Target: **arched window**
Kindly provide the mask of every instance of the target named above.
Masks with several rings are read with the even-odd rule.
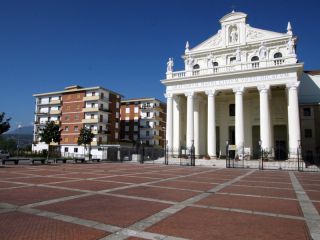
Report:
[[[274,54],[274,58],[282,58],[282,53],[278,52]]]
[[[282,59],[282,53],[280,52],[278,52],[274,54],[274,60],[275,58],[274,63],[274,65],[280,65],[284,63],[284,59]]]
[[[259,61],[259,57],[257,56],[255,56],[251,58],[251,61],[256,63],[252,63],[252,68],[259,68],[259,62],[256,61]]]
[[[196,70],[200,68],[201,67],[197,64],[196,63],[193,67],[194,70]]]

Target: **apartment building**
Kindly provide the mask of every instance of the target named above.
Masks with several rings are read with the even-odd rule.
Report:
[[[121,94],[112,91],[101,87],[92,87],[86,88],[78,86],[70,86],[61,91],[37,94],[33,95],[36,99],[35,110],[34,138],[33,151],[40,151],[49,147],[41,141],[39,134],[48,121],[55,121],[56,124],[59,124],[62,130],[61,136],[60,149],[62,153],[79,154],[84,154],[84,146],[78,146],[77,143],[80,131],[83,127],[90,129],[95,134],[92,144],[92,154],[98,156],[102,153],[97,149],[102,145],[113,144],[118,143],[120,130],[120,114]]]
[[[121,128],[120,139],[123,141],[138,142],[146,144],[146,145],[159,146],[163,147],[165,142],[166,109],[166,104],[155,98],[137,98],[135,99],[129,99],[121,101],[121,109],[120,114],[121,122],[120,124]]]

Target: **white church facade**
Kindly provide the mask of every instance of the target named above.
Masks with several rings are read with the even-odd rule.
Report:
[[[300,128],[298,94],[300,79],[303,72],[303,63],[299,63],[295,50],[297,38],[293,34],[290,23],[288,23],[286,33],[273,32],[252,27],[247,23],[247,17],[245,13],[233,11],[220,19],[221,28],[214,36],[191,49],[187,41],[183,58],[186,68],[182,71],[173,71],[173,61],[170,57],[167,66],[166,79],[160,81],[166,86],[167,111],[166,138],[169,151],[174,155],[181,146],[190,147],[194,144],[196,156],[207,156],[214,158],[226,155],[226,144],[235,145],[239,154],[245,148],[253,157],[260,151],[260,147],[269,152],[276,158],[295,158],[297,150],[300,144]]]

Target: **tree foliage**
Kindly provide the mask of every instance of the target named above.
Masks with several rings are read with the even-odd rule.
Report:
[[[2,137],[0,137],[0,149],[2,149],[8,151],[13,151],[17,149],[17,142],[13,139],[6,139]]]
[[[47,145],[48,143],[48,151],[47,158],[49,158],[50,148],[50,143],[52,142],[60,144],[61,138],[61,131],[59,125],[55,124],[54,120],[49,122],[47,122],[45,127],[39,135],[40,135],[41,141],[46,143]]]
[[[80,130],[80,134],[78,140],[78,145],[91,145],[91,143],[94,137],[94,134],[90,131],[92,130],[85,128],[83,128]]]
[[[11,118],[5,118],[5,114],[6,113],[2,112],[0,114],[0,135],[5,132],[9,130],[10,129],[10,125],[9,120],[10,122]]]
[[[89,160],[91,160],[91,143],[94,137],[94,135],[91,131],[91,130],[86,128],[82,128],[80,131],[80,133],[78,139],[78,145],[82,145],[82,143],[85,147],[86,149],[86,145],[89,145]]]
[[[50,144],[51,142],[60,143],[61,139],[61,131],[59,125],[55,124],[54,120],[53,121],[47,122],[45,127],[40,134],[41,141],[47,143],[45,144]]]

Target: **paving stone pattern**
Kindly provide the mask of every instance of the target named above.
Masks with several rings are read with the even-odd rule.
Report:
[[[252,239],[262,240],[309,239],[320,240],[320,174],[279,171],[264,171],[245,169],[221,169],[205,167],[186,167],[150,164],[110,163],[101,163],[97,164],[64,164],[35,166],[23,165],[9,165],[0,168],[0,240],[44,239],[65,240],[151,239],[169,239],[173,240],[192,239],[237,239],[241,240]]]

